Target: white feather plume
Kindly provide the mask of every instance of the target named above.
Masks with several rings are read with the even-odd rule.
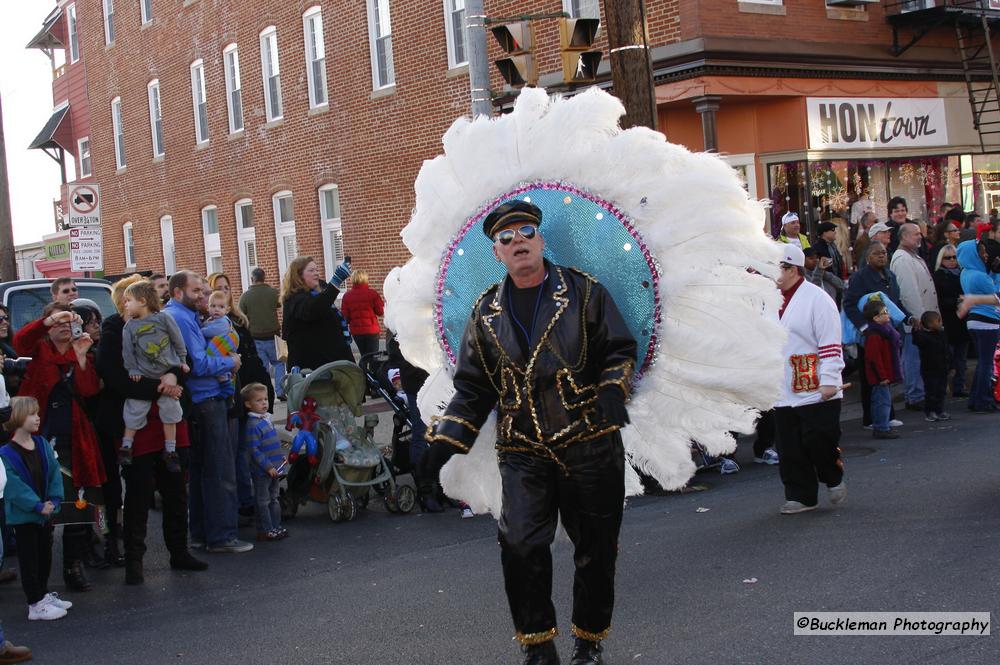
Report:
[[[445,248],[467,220],[490,201],[527,181],[563,181],[607,200],[627,214],[659,263],[662,312],[656,361],[639,383],[629,407],[632,424],[622,431],[631,464],[656,478],[667,490],[682,487],[695,471],[689,444],[695,440],[713,454],[731,451],[735,444],[730,432],[751,433],[758,411],[769,408],[778,395],[782,372],[780,352],[785,333],[776,321],[781,297],[773,283],[781,248],[762,232],[764,213],[761,203],[749,198],[732,168],[716,155],[692,153],[648,128],[619,129],[617,122],[624,110],[619,100],[595,88],[570,99],[548,96],[543,89],[522,89],[512,113],[495,119],[457,119],[443,137],[444,154],[424,163],[415,183],[416,203],[411,219],[400,235],[414,258],[391,273],[385,289],[387,323],[397,334],[404,356],[430,372],[446,366],[448,362],[436,338],[433,317],[436,277]],[[442,473],[442,482],[449,494],[465,500],[477,511],[499,513],[499,476],[493,451],[494,425],[486,424],[470,455],[453,457]],[[638,477],[630,468],[626,488],[631,495],[642,492]]]

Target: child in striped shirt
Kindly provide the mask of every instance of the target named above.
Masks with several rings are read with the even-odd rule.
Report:
[[[257,541],[274,541],[288,537],[288,531],[281,526],[281,510],[279,500],[279,482],[286,464],[278,434],[270,420],[268,409],[268,395],[266,387],[260,383],[251,383],[242,389],[241,397],[248,413],[245,429],[245,440],[248,451],[256,504]]]

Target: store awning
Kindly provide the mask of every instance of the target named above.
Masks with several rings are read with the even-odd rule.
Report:
[[[55,29],[62,14],[62,10],[57,8],[45,19],[42,29],[31,39],[25,48],[51,49],[58,48],[65,48],[65,45],[55,33]]]
[[[29,149],[41,149],[45,150],[66,147],[56,140],[56,135],[64,119],[68,116],[69,110],[69,105],[66,105],[54,112],[44,127],[29,146]]]

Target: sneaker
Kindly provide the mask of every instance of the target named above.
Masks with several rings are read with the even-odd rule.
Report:
[[[935,414],[938,421],[947,421],[951,419],[951,417],[949,413],[945,412],[940,412]]]
[[[841,481],[841,483],[836,486],[828,488],[831,504],[836,505],[844,503],[847,497],[847,490],[845,482]]]
[[[132,461],[132,448],[119,448],[117,455],[117,461],[118,465],[122,466],[126,466],[131,465]]]
[[[925,415],[925,421],[930,422],[937,422],[939,419],[935,413],[929,413]]]
[[[202,541],[192,539],[189,544],[190,549],[204,549],[206,544]]]
[[[227,541],[214,545],[208,545],[206,551],[213,553],[241,553],[253,550],[254,544],[234,538]]]
[[[891,419],[888,423],[890,427],[900,427],[904,425],[905,424],[901,421],[897,419]]]
[[[737,473],[741,470],[738,464],[734,460],[727,458],[721,458],[720,473],[723,475],[728,475]]]
[[[863,429],[868,430],[873,430],[873,425],[871,424],[867,424],[869,425],[863,425]]]
[[[894,431],[890,429],[891,430],[873,430],[873,438],[878,439],[897,439],[901,436]]]
[[[462,508],[461,518],[466,519],[475,517],[474,513],[470,507],[466,506],[466,507]]]
[[[794,514],[811,511],[816,509],[817,505],[809,506],[797,501],[786,501],[780,509],[780,514]]]
[[[69,610],[73,607],[73,603],[71,602],[60,599],[56,592],[50,592],[42,599],[65,610]]]
[[[41,600],[28,606],[28,620],[37,620],[48,621],[60,619],[68,615],[66,610],[49,602],[46,597]]]
[[[176,451],[171,452],[165,451],[163,453],[163,457],[167,471],[171,473],[180,473],[181,469],[178,455]]]
[[[775,449],[771,448],[767,448],[760,457],[755,457],[753,462],[760,464],[775,465],[779,464],[779,456]]]

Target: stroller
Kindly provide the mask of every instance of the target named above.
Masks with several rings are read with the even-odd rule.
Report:
[[[397,484],[395,471],[388,459],[393,454],[388,445],[381,449],[374,443],[374,429],[378,421],[377,415],[365,416],[363,428],[358,426],[357,419],[361,414],[366,382],[365,373],[351,361],[336,361],[312,370],[299,371],[296,367],[284,377],[283,384],[289,407],[289,423],[297,423],[299,431],[293,444],[293,456],[303,444],[307,454],[290,461],[286,488],[281,497],[283,513],[289,518],[294,516],[299,506],[310,500],[327,503],[330,518],[335,522],[350,521],[356,518],[358,509],[367,507],[372,490],[379,494],[390,512],[409,513],[416,502],[416,494],[412,486]]]
[[[372,396],[382,398],[393,410],[392,454],[391,461],[394,475],[413,473],[412,462],[410,456],[410,442],[413,429],[413,419],[405,401],[400,399],[388,378],[388,372],[391,363],[387,351],[377,351],[363,356],[360,360],[360,365],[365,374],[369,392]]]

